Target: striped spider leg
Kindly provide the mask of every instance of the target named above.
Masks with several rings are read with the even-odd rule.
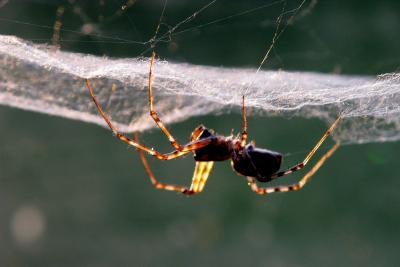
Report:
[[[149,74],[148,91],[150,116],[151,116],[157,125],[163,132],[167,137],[174,148],[179,151],[183,151],[184,148],[179,144],[178,143],[165,126],[158,116],[158,115],[154,108],[153,103],[152,83],[153,77],[153,67],[155,58],[155,54],[154,49],[152,52],[150,66]]]
[[[149,177],[151,182],[156,189],[171,191],[176,191],[188,195],[193,195],[202,192],[206,183],[213,166],[215,162],[211,161],[203,161],[201,162],[197,161],[196,164],[192,179],[191,187],[180,186],[162,183],[158,182],[150,168],[146,159],[144,152],[140,149],[139,155],[145,169],[145,170]],[[205,127],[200,126],[192,133],[191,140],[193,143],[202,133]],[[138,133],[135,133],[135,141],[139,143],[139,137]]]
[[[340,142],[336,142],[336,144],[327,152],[323,155],[320,159],[306,175],[298,182],[294,184],[287,186],[283,186],[269,187],[259,188],[256,183],[255,179],[252,177],[247,177],[247,181],[249,185],[254,192],[258,194],[267,194],[275,192],[287,192],[291,191],[300,190],[309,180],[325,162],[337,149],[340,145]],[[306,166],[309,161],[314,155],[327,138],[334,130],[337,126],[341,119],[340,115],[331,126],[324,134],[314,147],[302,162],[284,171],[281,171],[271,175],[269,179],[271,180],[288,175],[300,170]]]
[[[136,142],[117,131],[103,110],[93,92],[92,88],[88,79],[86,79],[86,84],[92,99],[98,111],[116,137],[123,142],[138,149],[138,150],[143,151],[161,160],[169,160],[177,158],[186,154],[192,151],[203,147],[207,145],[213,141],[210,139],[195,140],[183,146],[182,145],[180,150],[175,150],[169,153],[163,154],[151,148],[145,146],[137,142]]]
[[[278,186],[268,187],[259,187],[253,177],[247,177],[247,181],[252,191],[256,193],[261,195],[268,194],[276,192],[285,192],[296,191],[302,189],[303,187],[317,171],[332,154],[336,151],[340,144],[338,141],[330,150],[323,155],[320,159],[306,175],[304,175],[300,181],[296,183],[289,185]]]

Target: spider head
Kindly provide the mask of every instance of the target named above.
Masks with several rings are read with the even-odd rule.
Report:
[[[210,136],[214,135],[214,131],[206,128],[204,125],[200,125],[192,132],[191,137],[191,141],[194,141],[199,139],[203,139]]]
[[[260,148],[256,148],[254,144],[250,143],[232,159],[233,167],[239,174],[246,176],[254,177],[260,182],[267,182],[271,180],[271,176],[277,172],[280,168],[282,160],[282,156],[280,153],[265,149]]]

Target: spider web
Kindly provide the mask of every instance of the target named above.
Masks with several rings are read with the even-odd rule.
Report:
[[[233,111],[240,112],[241,96],[246,95],[246,106],[254,110],[250,114],[277,116],[290,116],[317,117],[329,124],[340,114],[345,118],[339,129],[335,133],[335,137],[345,143],[358,143],[396,141],[400,139],[400,75],[395,73],[383,74],[377,77],[338,75],[306,72],[266,71],[261,69],[272,51],[277,40],[305,2],[303,0],[296,9],[289,11],[283,9],[276,21],[277,27],[271,42],[257,69],[212,67],[156,60],[154,71],[154,85],[155,105],[164,122],[171,123],[182,121],[198,115],[227,113]],[[84,78],[90,79],[99,100],[119,130],[126,132],[141,131],[155,127],[154,122],[148,116],[147,90],[149,62],[149,58],[117,59],[60,51],[51,46],[37,45],[14,36],[0,35],[0,103],[6,105],[93,123],[106,126],[90,99],[84,84]],[[163,42],[167,42],[181,25],[190,21],[216,1],[212,1],[161,35],[159,31],[165,9],[166,1],[155,35],[142,45],[156,45]],[[231,17],[226,17],[197,27],[201,27],[214,23],[218,23]],[[282,23],[282,17],[292,11],[287,23]]]
[[[348,143],[382,142],[400,140],[400,74],[385,74],[378,77],[336,75],[307,72],[259,71],[258,75],[254,76],[254,69],[238,68],[222,68],[161,61],[155,63],[154,92],[156,99],[155,105],[166,123],[174,123],[199,115],[229,112],[233,110],[240,111],[241,97],[245,87],[247,106],[264,115],[317,117],[330,123],[340,113],[346,119],[336,134],[336,138]],[[102,105],[112,117],[118,129],[126,132],[141,131],[154,127],[155,123],[148,119],[147,98],[147,91],[149,60],[145,58],[139,59],[114,59],[74,53],[55,51],[45,46],[38,46],[12,36],[0,36],[0,103],[6,105],[93,123],[105,126],[104,121],[99,117],[84,85],[83,78],[89,78]]]

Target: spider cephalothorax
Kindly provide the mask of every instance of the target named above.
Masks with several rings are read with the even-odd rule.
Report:
[[[213,130],[209,130],[203,126],[199,126],[199,127],[195,129],[194,133],[198,131],[198,129],[202,128],[202,132],[196,140],[210,140],[210,142],[207,146],[197,149],[193,151],[195,161],[223,161],[227,160],[231,157],[231,153],[233,149],[232,146],[232,141],[225,137],[220,135],[215,135]]]
[[[268,182],[272,180],[292,173],[304,168],[322,144],[337,126],[341,118],[339,116],[314,147],[302,162],[286,170],[279,171],[283,156],[279,153],[265,149],[257,148],[253,142],[246,145],[247,137],[247,129],[246,112],[244,98],[242,103],[243,121],[243,128],[241,136],[236,138],[217,135],[212,131],[201,125],[193,131],[191,137],[190,142],[180,146],[161,121],[153,106],[152,83],[152,70],[155,55],[153,51],[151,59],[149,77],[149,87],[148,85],[150,115],[158,126],[168,138],[175,150],[169,153],[163,154],[139,143],[139,138],[137,133],[134,141],[117,131],[108,118],[98,102],[95,96],[88,80],[86,80],[86,84],[97,109],[109,127],[118,139],[138,149],[140,157],[154,187],[158,189],[162,189],[172,191],[177,191],[189,195],[199,193],[203,190],[213,166],[214,162],[219,161],[231,160],[232,167],[239,174],[247,177],[248,184],[253,191],[258,194],[266,194],[276,192],[286,192],[301,189],[311,177],[335,151],[340,146],[337,142],[329,151],[324,154],[308,173],[305,174],[300,181],[291,185],[267,187],[259,188],[255,180],[256,179],[260,182]],[[160,160],[170,160],[180,157],[189,153],[193,153],[196,164],[195,169],[190,187],[171,185],[158,182],[151,171],[145,157],[144,152],[149,154]]]

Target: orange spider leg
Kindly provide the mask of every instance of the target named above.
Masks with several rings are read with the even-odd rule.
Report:
[[[177,142],[162,122],[158,116],[157,112],[154,110],[153,103],[152,85],[153,73],[152,71],[154,62],[155,54],[154,50],[152,53],[150,66],[149,77],[148,91],[149,89],[149,104],[150,114],[153,119],[158,126],[168,138],[171,144],[176,150],[181,151],[183,150],[183,147],[177,143]]]
[[[213,166],[214,162],[210,161],[211,162],[196,162],[196,164],[192,180],[191,186],[189,187],[174,185],[163,183],[158,182],[151,170],[145,157],[143,151],[139,151],[139,155],[141,160],[153,186],[157,189],[165,190],[170,191],[176,191],[188,195],[193,195],[202,192],[206,183]],[[139,137],[137,133],[135,133],[135,141],[139,143]]]
[[[304,168],[309,161],[327,138],[334,130],[342,118],[339,116],[331,126],[324,134],[322,137],[307,156],[305,158],[302,162],[284,171],[279,172],[271,176],[272,179],[274,179],[290,174],[303,168]]]
[[[201,134],[202,134],[205,129],[206,128],[202,125],[199,126],[192,132],[191,137],[191,142],[192,142],[198,139]]]
[[[258,194],[262,195],[277,192],[287,192],[299,190],[304,186],[317,171],[332,154],[336,151],[340,144],[338,141],[327,153],[325,153],[321,158],[305,176],[298,182],[291,185],[278,186],[274,187],[258,187],[257,183],[253,177],[247,177],[248,185],[250,186],[251,190]]]
[[[243,148],[246,144],[247,139],[248,135],[247,130],[247,121],[246,114],[245,101],[245,97],[243,94],[242,99],[242,105],[243,123],[243,128],[242,133],[240,146]]]
[[[87,78],[86,80],[86,84],[92,98],[100,114],[116,137],[127,144],[147,153],[161,160],[170,160],[184,155],[192,151],[203,147],[207,145],[213,141],[208,139],[197,140],[186,145],[181,147],[181,150],[176,150],[170,153],[164,154],[152,149],[132,140],[119,132],[115,128],[99,104],[97,99],[94,94],[91,86]]]

